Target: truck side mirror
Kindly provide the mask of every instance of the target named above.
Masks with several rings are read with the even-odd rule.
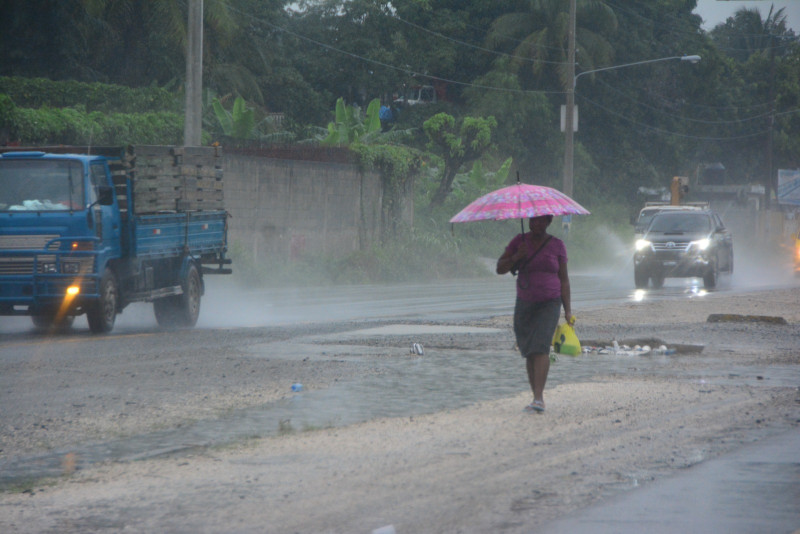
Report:
[[[109,186],[102,185],[98,187],[98,199],[97,203],[101,205],[109,206],[113,204],[113,189]]]

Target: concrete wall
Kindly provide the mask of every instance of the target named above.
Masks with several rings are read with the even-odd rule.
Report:
[[[251,251],[255,258],[292,259],[315,254],[342,256],[377,243],[381,234],[381,208],[382,190],[380,177],[374,173],[361,173],[354,163],[345,163],[283,159],[251,155],[225,153],[223,158],[224,178],[224,204],[232,216],[229,220],[229,241],[232,246],[242,246]]]

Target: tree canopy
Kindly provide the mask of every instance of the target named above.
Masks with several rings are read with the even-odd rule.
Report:
[[[338,123],[335,109],[364,108],[375,99],[387,106],[408,86],[433,86],[439,103],[399,107],[395,128],[415,133],[405,143],[424,150],[434,130],[422,128],[426,121],[440,122],[442,112],[462,126],[479,117],[493,117],[492,141],[476,154],[488,168],[496,168],[510,157],[523,180],[559,187],[563,161],[563,137],[559,124],[559,110],[571,81],[566,77],[566,2],[559,0],[310,0],[204,0],[204,86],[208,92],[206,128],[222,130],[262,123],[265,117],[281,116],[280,125],[296,140],[316,138],[320,128]],[[702,163],[722,162],[729,171],[729,179],[740,183],[759,182],[774,188],[775,168],[800,168],[800,44],[782,9],[742,10],[709,32],[703,30],[693,0],[656,0],[645,2],[577,0],[577,72],[690,54],[703,56],[697,65],[672,60],[582,75],[575,88],[580,123],[575,138],[575,194],[580,200],[633,199],[639,186],[665,186],[673,175],[691,175]],[[97,82],[171,94],[174,100],[159,109],[170,114],[181,108],[184,77],[187,1],[141,0],[0,0],[0,76],[81,83]],[[19,82],[0,85],[16,111],[3,116],[28,117],[25,106],[38,106]],[[238,103],[233,111],[217,106],[217,121],[212,103],[216,94]],[[446,163],[441,175],[442,195],[452,186],[452,170]],[[68,106],[63,95],[48,105]],[[444,157],[444,144],[434,142],[435,152]],[[141,113],[154,111],[151,104],[142,103]],[[249,135],[252,142],[264,143],[264,136]],[[122,108],[101,113],[132,112]]]

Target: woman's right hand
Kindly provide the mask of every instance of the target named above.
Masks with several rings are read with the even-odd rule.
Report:
[[[523,260],[528,257],[529,251],[527,242],[523,240],[520,244],[516,252],[512,257],[513,263],[515,264]]]

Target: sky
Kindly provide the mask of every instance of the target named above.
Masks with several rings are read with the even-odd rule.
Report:
[[[785,8],[784,13],[787,17],[787,26],[795,31],[795,34],[800,34],[800,0],[697,0],[697,7],[694,12],[702,17],[704,21],[703,28],[708,31],[720,23],[724,23],[727,18],[733,16],[735,12],[742,8],[757,8],[764,19],[769,13],[770,8],[773,4],[776,11],[781,8]]]

